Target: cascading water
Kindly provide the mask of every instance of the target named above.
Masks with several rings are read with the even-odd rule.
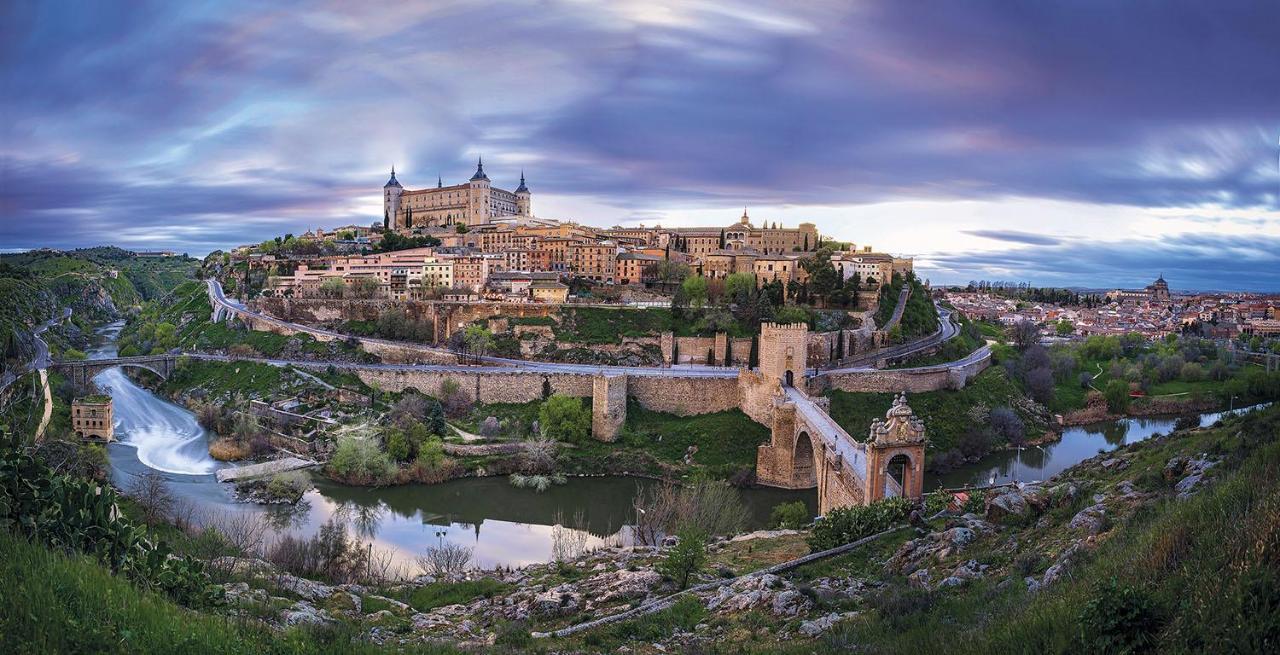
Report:
[[[110,368],[97,375],[94,380],[97,385],[111,395],[114,401],[115,432],[120,444],[134,448],[139,461],[147,467],[170,474],[191,475],[204,475],[212,473],[219,465],[208,453],[207,434],[190,411],[161,400],[133,382],[118,368]],[[91,358],[115,357],[115,338],[120,328],[114,325],[106,331],[107,344],[92,353]]]

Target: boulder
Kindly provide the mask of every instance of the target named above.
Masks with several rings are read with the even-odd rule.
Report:
[[[301,600],[282,612],[281,619],[284,625],[291,626],[307,624],[317,625],[329,622],[331,618],[324,610],[318,609],[308,601]]]
[[[553,617],[566,615],[577,611],[580,605],[578,596],[570,584],[563,584],[536,595],[531,602],[530,611],[535,615],[542,617]]]
[[[811,601],[802,593],[793,589],[788,589],[774,594],[771,604],[771,610],[774,615],[787,617],[796,616],[807,610],[811,605]]]
[[[1021,492],[1011,491],[987,499],[985,510],[986,519],[990,521],[1002,522],[1014,517],[1024,517],[1030,514],[1031,507]]]
[[[856,616],[859,612],[853,611],[842,613],[831,613],[810,621],[806,621],[802,622],[799,628],[800,632],[808,637],[816,637],[825,632],[841,621]]]
[[[1203,480],[1203,473],[1194,473],[1183,478],[1175,484],[1174,489],[1177,493],[1178,499],[1184,499],[1189,497],[1194,494],[1194,488]]]
[[[919,569],[908,576],[908,582],[911,586],[919,588],[928,588],[930,581],[930,573],[929,569],[925,568],[923,569]]]
[[[327,598],[334,593],[335,588],[321,583],[288,574],[281,574],[274,577],[275,584],[284,590],[310,601],[317,601]]]
[[[1084,529],[1089,535],[1095,535],[1102,531],[1105,524],[1105,518],[1106,510],[1104,505],[1100,504],[1096,504],[1083,509],[1074,516],[1069,523],[1068,527],[1071,529]]]

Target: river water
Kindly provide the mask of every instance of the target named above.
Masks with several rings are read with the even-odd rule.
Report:
[[[448,541],[474,548],[474,564],[484,567],[521,565],[552,560],[557,523],[580,527],[589,546],[627,540],[626,523],[633,517],[632,501],[638,490],[657,484],[645,479],[622,477],[573,478],[544,492],[512,487],[505,478],[468,478],[435,485],[409,485],[381,488],[349,487],[312,475],[315,486],[297,506],[264,506],[237,502],[229,485],[216,482],[214,471],[230,465],[211,459],[206,448],[211,435],[199,425],[191,412],[135,384],[117,367],[95,376],[95,382],[114,398],[116,442],[107,447],[112,477],[117,486],[127,490],[138,476],[150,470],[163,474],[176,498],[197,508],[198,514],[216,519],[244,513],[262,514],[278,532],[307,536],[334,518],[364,540],[408,567],[427,545]],[[1136,418],[1068,429],[1059,443],[991,454],[979,462],[940,476],[926,476],[925,489],[1045,479],[1096,453],[1172,430],[1175,418]],[[816,492],[759,488],[740,491],[750,513],[749,528],[765,528],[773,505],[801,499],[816,514]],[[100,345],[89,353],[90,359],[114,357],[121,323],[102,329]],[[1202,415],[1201,424],[1212,424],[1222,413]]]
[[[407,485],[381,488],[349,487],[312,475],[315,489],[307,493],[297,506],[263,506],[237,502],[229,485],[216,482],[214,472],[229,465],[210,458],[207,448],[211,435],[199,425],[191,412],[135,384],[117,367],[95,376],[95,382],[114,399],[116,442],[107,447],[113,481],[126,491],[140,475],[152,470],[163,474],[176,498],[197,508],[198,515],[217,521],[241,513],[261,513],[278,532],[309,536],[328,520],[337,519],[362,539],[408,567],[425,546],[449,540],[473,548],[476,566],[514,566],[551,560],[557,524],[573,525],[591,546],[627,541],[626,523],[633,517],[632,501],[638,490],[657,484],[649,479],[623,477],[572,478],[543,492],[512,487],[506,478],[467,478],[436,485]],[[802,500],[816,513],[816,492],[760,488],[740,491],[750,513],[749,528],[766,527],[772,507],[778,503]],[[100,332],[101,344],[89,353],[91,359],[114,357],[121,324],[112,324]]]

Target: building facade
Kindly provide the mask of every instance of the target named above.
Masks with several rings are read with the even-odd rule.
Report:
[[[522,172],[519,186],[513,192],[492,186],[480,160],[473,176],[465,183],[445,187],[439,178],[436,187],[416,190],[406,190],[397,179],[393,167],[390,180],[383,186],[384,212],[384,226],[390,229],[403,229],[445,226],[459,224],[468,226],[486,223],[491,219],[506,216],[531,216],[531,195]]]

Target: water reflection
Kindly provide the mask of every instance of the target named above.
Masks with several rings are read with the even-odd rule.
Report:
[[[996,484],[1008,482],[1044,480],[1094,455],[1149,438],[1158,433],[1167,434],[1174,429],[1178,417],[1142,417],[1067,428],[1059,441],[1039,446],[1028,446],[1021,449],[995,452],[983,458],[975,464],[965,466],[943,475],[926,474],[924,484],[926,490],[938,488]],[[1200,426],[1211,425],[1228,414],[1238,414],[1268,405],[1268,403],[1249,408],[1200,415]]]

